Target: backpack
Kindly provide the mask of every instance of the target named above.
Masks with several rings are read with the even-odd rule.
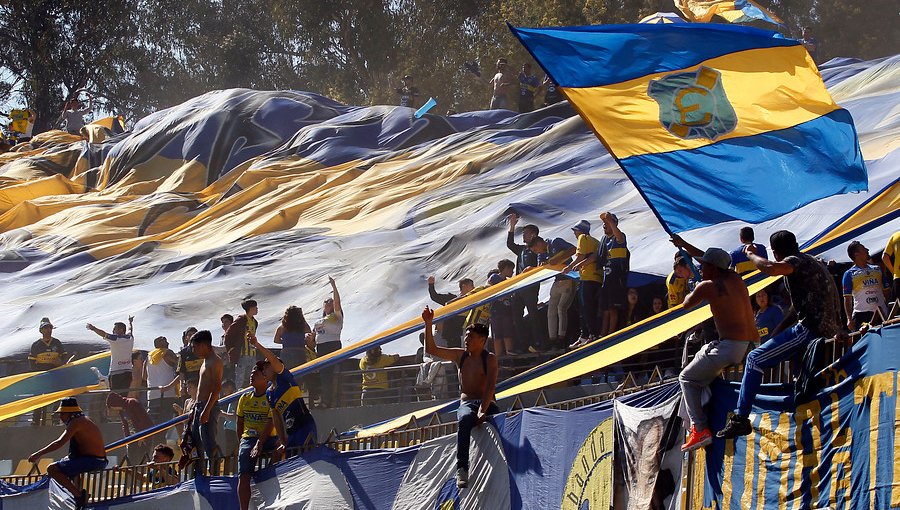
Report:
[[[824,381],[816,375],[824,368],[826,360],[825,351],[826,343],[824,338],[815,338],[808,344],[802,357],[800,370],[794,382],[794,400],[795,404],[803,403],[813,400],[821,389],[825,388]]]

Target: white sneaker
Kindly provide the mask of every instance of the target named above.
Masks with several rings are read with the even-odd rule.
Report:
[[[570,350],[571,349],[575,349],[585,345],[590,342],[590,338],[585,337],[581,337],[573,343],[569,345]]]
[[[457,485],[458,488],[467,488],[468,484],[468,473],[467,469],[460,467],[462,468],[458,468],[456,473]]]

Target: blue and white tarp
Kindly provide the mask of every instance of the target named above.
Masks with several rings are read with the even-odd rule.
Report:
[[[580,510],[587,508],[607,508],[613,497],[613,403],[609,401],[573,410],[527,409],[511,416],[499,414],[473,432],[469,487],[461,490],[456,487],[456,435],[450,435],[407,448],[364,451],[340,452],[323,447],[263,470],[255,476],[251,508],[262,509],[308,508],[318,510],[343,509],[439,510],[486,509],[545,510],[549,508]],[[175,486],[116,500],[91,507],[106,510],[193,509],[238,510],[235,478],[231,477],[204,477]],[[71,501],[56,484],[45,483],[27,488],[7,487],[9,495],[0,495],[0,510],[11,508],[71,508]],[[669,384],[622,398],[631,407],[652,407],[678,397],[678,385]]]

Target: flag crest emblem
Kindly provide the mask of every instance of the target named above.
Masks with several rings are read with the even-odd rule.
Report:
[[[683,139],[705,138],[713,140],[734,130],[737,124],[737,116],[725,93],[721,80],[721,73],[708,67],[702,66],[694,71],[673,73],[656,80],[651,80],[648,87],[648,93],[659,105],[659,116],[661,124],[672,134]]]

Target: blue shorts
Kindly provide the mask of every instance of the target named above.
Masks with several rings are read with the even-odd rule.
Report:
[[[250,455],[252,450],[258,441],[258,438],[241,438],[238,456],[238,475],[251,474],[255,472],[256,462],[258,458],[252,458]],[[265,442],[259,453],[261,454],[275,450],[276,437],[271,435]]]
[[[289,434],[287,448],[295,448],[305,445],[310,433],[314,442],[317,441],[317,429],[315,421],[311,415],[306,415],[304,422]]]
[[[108,460],[104,457],[97,457],[87,456],[71,458],[67,456],[54,463],[67,477],[71,479],[78,475],[89,472],[104,470],[107,466]]]

